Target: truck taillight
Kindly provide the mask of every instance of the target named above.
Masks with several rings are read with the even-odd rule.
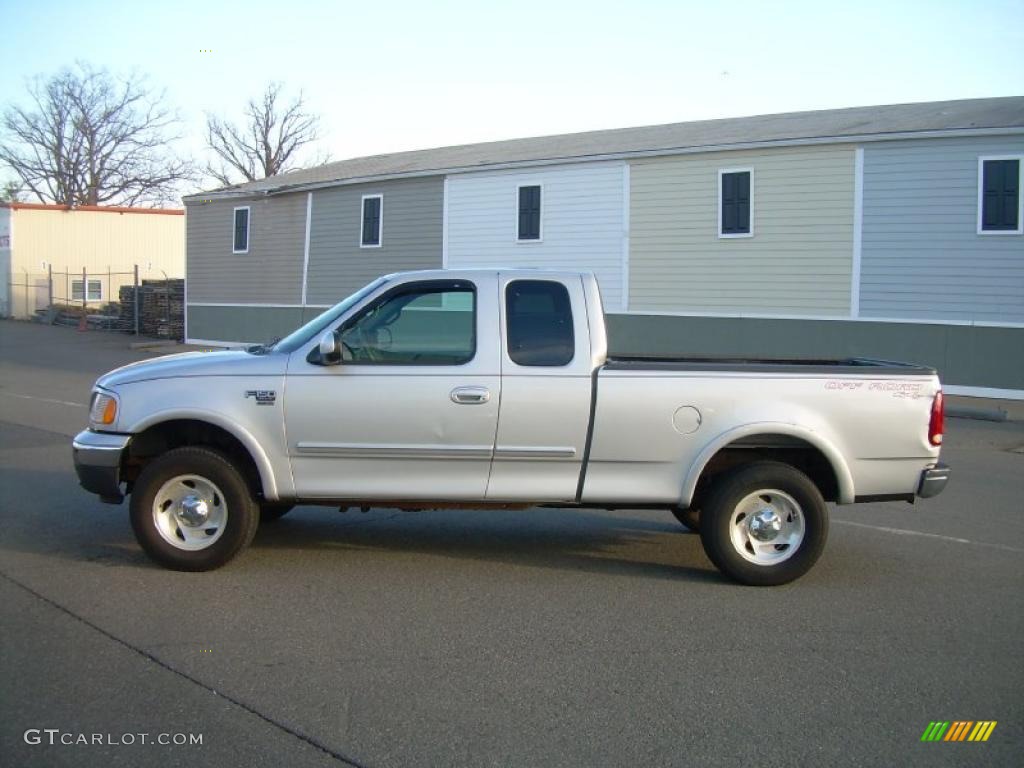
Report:
[[[943,440],[944,424],[944,401],[943,394],[940,390],[935,396],[932,405],[929,426],[929,441],[932,446],[940,446]]]

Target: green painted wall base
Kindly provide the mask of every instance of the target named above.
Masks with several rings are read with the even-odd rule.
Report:
[[[1024,329],[885,322],[830,320],[792,320],[663,316],[632,314],[608,314],[609,345],[612,353],[702,355],[726,355],[772,357],[865,357],[918,363],[935,367],[946,385],[1024,390]]]
[[[663,316],[635,314],[610,314],[607,318],[611,353],[701,355],[729,355],[759,357],[866,357],[919,363],[935,367],[947,385],[1024,390],[1024,329],[949,325],[833,320],[792,320]],[[188,306],[188,338],[230,342],[261,342],[285,335],[324,310],[317,308],[283,307],[226,307]]]
[[[199,340],[227,342],[265,342],[286,335],[322,312],[324,308],[281,307],[259,306],[249,307],[189,305],[187,309],[187,338]]]

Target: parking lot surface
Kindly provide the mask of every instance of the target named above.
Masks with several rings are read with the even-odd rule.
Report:
[[[0,765],[439,766],[833,765],[1020,765],[1024,731],[1024,422],[948,421],[944,459],[955,471],[946,493],[928,502],[861,505],[834,509],[830,540],[822,559],[805,578],[779,589],[744,588],[723,580],[706,559],[698,540],[666,513],[552,510],[341,513],[307,506],[260,530],[251,549],[225,569],[203,574],[172,573],[152,565],[133,540],[125,506],[104,505],[78,487],[71,461],[70,438],[85,425],[89,390],[96,375],[157,353],[128,350],[128,337],[0,321]],[[995,720],[998,724],[986,743],[921,743],[921,734],[935,720]],[[127,744],[126,734],[202,734],[202,744]],[[57,743],[25,743],[30,729],[58,729]],[[60,744],[61,735],[103,734],[105,744]]]

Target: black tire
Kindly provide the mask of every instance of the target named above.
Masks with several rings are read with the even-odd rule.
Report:
[[[700,517],[700,509],[690,508],[688,509],[672,509],[673,516],[692,533],[699,533]]]
[[[818,559],[826,543],[828,532],[828,517],[826,504],[819,490],[805,474],[786,464],[766,461],[748,464],[731,471],[716,481],[705,499],[700,530],[702,544],[708,557],[724,574],[738,582],[753,586],[774,586],[791,582],[806,573]],[[751,544],[746,546],[747,556],[741,553],[733,539],[733,514],[744,499],[759,491],[779,491],[797,503],[798,511],[786,513],[782,507],[780,517],[790,521],[803,517],[803,538],[790,550],[783,544],[773,545],[780,551],[767,556],[786,559],[765,564],[750,561],[747,557],[758,557]],[[740,519],[734,524],[741,527],[745,515],[740,511]],[[762,499],[771,500],[768,493]],[[738,538],[744,533],[737,531]]]
[[[135,483],[130,503],[130,515],[132,526],[139,544],[154,561],[170,569],[182,571],[204,571],[218,568],[232,559],[253,540],[259,521],[259,509],[242,475],[225,455],[215,450],[203,447],[183,447],[171,450],[150,461],[143,469]],[[218,538],[204,548],[190,551],[180,548],[166,540],[157,525],[153,502],[165,484],[180,475],[194,475],[212,483],[224,497],[210,502],[222,506],[223,529]]]
[[[278,520],[292,510],[295,505],[287,503],[268,502],[264,502],[259,505],[260,515],[260,523],[271,523]]]

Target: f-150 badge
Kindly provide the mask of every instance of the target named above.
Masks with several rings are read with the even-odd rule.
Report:
[[[272,390],[249,390],[244,393],[246,398],[253,397],[257,405],[274,405],[276,400],[276,391]]]

